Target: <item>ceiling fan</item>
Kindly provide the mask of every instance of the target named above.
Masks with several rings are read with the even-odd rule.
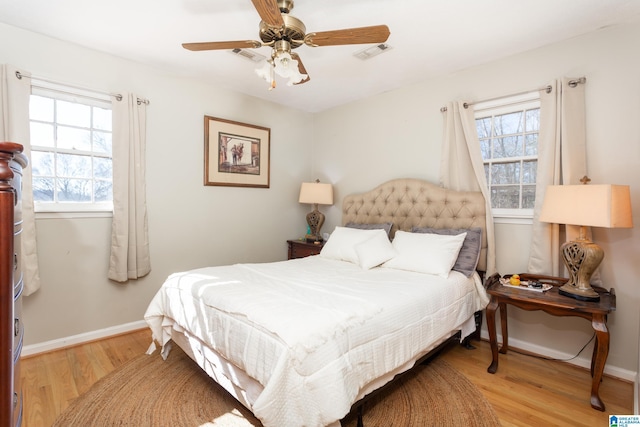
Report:
[[[261,41],[251,40],[187,43],[181,44],[184,48],[193,51],[256,48],[267,46],[272,47],[272,53],[264,67],[256,70],[257,74],[270,84],[270,90],[276,87],[275,74],[289,79],[288,85],[300,84],[308,82],[310,78],[298,54],[291,51],[304,44],[311,47],[377,43],[382,43],[386,41],[390,34],[389,28],[385,25],[362,27],[329,31],[306,33],[306,27],[302,21],[289,14],[294,5],[293,0],[251,0],[261,19],[259,27],[259,36]]]

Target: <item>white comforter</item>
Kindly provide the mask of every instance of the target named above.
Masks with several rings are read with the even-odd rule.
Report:
[[[489,300],[477,276],[469,279],[453,270],[447,278],[386,268],[363,270],[354,264],[313,256],[301,259],[267,264],[250,264],[205,268],[171,275],[149,305],[145,317],[152,330],[154,339],[165,346],[169,340],[172,328],[184,328],[262,384],[263,390],[250,408],[266,427],[323,426],[333,423],[347,414],[362,388],[375,379],[396,369],[420,354],[431,344],[461,325],[476,311],[485,307]]]

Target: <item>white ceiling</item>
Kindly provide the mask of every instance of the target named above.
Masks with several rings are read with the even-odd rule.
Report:
[[[180,47],[183,42],[242,40],[258,40],[259,17],[250,0],[0,0],[0,22],[150,65],[178,75],[200,79],[241,92],[305,111],[316,112],[349,102],[518,53],[640,17],[640,0],[296,0],[291,14],[304,22],[308,32],[384,24],[389,26],[391,34],[387,42],[393,48],[381,55],[363,62],[352,55],[368,45],[313,47],[301,46],[297,50],[312,80],[302,85],[289,87],[280,79],[276,90],[268,91],[266,82],[255,75],[256,64],[226,51],[191,52]],[[268,46],[256,50],[266,56],[271,55]]]

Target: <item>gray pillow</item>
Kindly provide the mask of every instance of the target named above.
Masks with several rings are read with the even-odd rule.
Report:
[[[393,224],[389,222],[385,223],[370,223],[362,224],[350,222],[345,225],[345,227],[360,229],[368,230],[377,229],[381,229],[385,230],[388,237],[389,235]]]
[[[411,231],[415,233],[427,233],[445,235],[457,235],[463,233],[467,233],[457,259],[452,269],[462,273],[469,277],[473,274],[478,264],[482,242],[482,230],[480,227],[467,229],[446,229],[426,228],[414,227]]]

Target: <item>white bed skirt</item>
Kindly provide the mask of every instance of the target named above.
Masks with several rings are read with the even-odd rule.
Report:
[[[187,331],[174,325],[171,335],[172,341],[176,344],[203,370],[232,396],[253,413],[253,404],[263,389],[262,385],[233,364],[229,362],[217,352]],[[371,382],[362,388],[353,403],[358,401],[370,393],[382,387],[389,382],[396,376],[412,368],[418,360],[460,331],[461,335],[461,341],[476,330],[475,315],[470,318],[457,328],[433,343],[415,358],[411,360]],[[171,343],[165,347],[165,355],[171,350]],[[338,421],[327,427],[340,427],[340,421]]]

